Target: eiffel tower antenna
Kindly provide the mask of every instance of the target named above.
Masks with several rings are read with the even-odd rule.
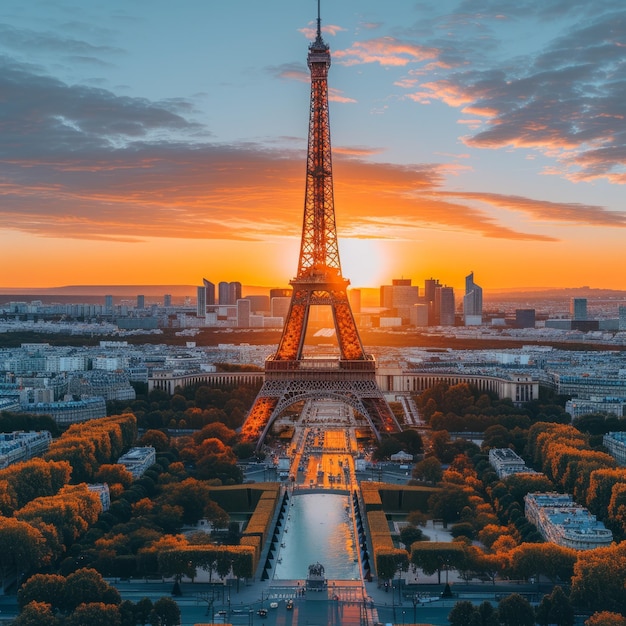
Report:
[[[318,3],[318,7],[317,28],[317,39],[321,39],[321,17],[320,4],[321,0],[318,0],[317,5]]]
[[[311,77],[311,88],[303,226],[297,274],[290,282],[293,288],[291,302],[277,351],[265,361],[265,381],[242,428],[243,439],[256,440],[259,447],[276,417],[291,404],[306,399],[335,398],[350,405],[365,418],[378,438],[384,433],[397,432],[400,428],[376,381],[376,365],[373,356],[365,353],[347,295],[348,280],[342,276],[336,231],[327,78],[331,62],[330,49],[323,39],[321,33],[320,0],[318,0],[317,32],[315,40],[309,45],[307,61]],[[327,305],[332,312],[340,357],[310,359],[303,353],[311,306]]]

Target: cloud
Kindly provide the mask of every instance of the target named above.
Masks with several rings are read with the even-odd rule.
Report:
[[[211,143],[208,129],[187,119],[191,104],[183,100],[153,102],[139,98],[120,97],[104,89],[66,84],[23,65],[0,58],[0,91],[12,96],[0,101],[3,140],[0,144],[0,219],[4,227],[46,237],[125,241],[140,241],[148,237],[260,241],[300,236],[305,154],[302,142],[281,141],[280,145],[263,145],[249,142],[230,145]],[[402,165],[370,162],[367,158],[380,150],[363,146],[336,149],[334,155],[335,196],[341,235],[414,238],[421,229],[455,230],[493,238],[550,242],[555,240],[539,232],[522,232],[499,223],[498,219],[476,206],[476,200],[518,211],[539,210],[535,201],[484,194],[480,197],[443,192],[444,179],[460,167],[455,163]],[[578,211],[552,208],[564,221],[602,224],[610,219],[599,207],[587,207]],[[543,204],[544,215],[548,217],[548,204]]]
[[[576,203],[562,203],[539,200],[512,195],[508,195],[480,192],[457,192],[441,191],[437,195],[445,197],[452,197],[479,201],[496,207],[509,209],[526,213],[535,220],[564,223],[572,225],[616,227],[626,227],[626,212],[611,211],[601,206]]]
[[[304,28],[298,29],[300,32],[304,34],[307,39],[312,40],[316,39],[317,33],[317,27],[316,23],[311,22],[309,26]],[[327,35],[335,36],[339,32],[345,31],[346,29],[336,25],[322,25],[321,32],[322,30],[322,35],[326,34]]]
[[[499,65],[482,68],[475,62],[469,70],[461,66],[434,80],[425,81],[407,97],[425,105],[437,99],[473,118],[467,126],[470,133],[463,138],[464,144],[477,148],[496,149],[510,147],[535,150],[558,162],[558,167],[549,167],[544,172],[576,181],[589,181],[602,178],[614,184],[626,183],[626,67],[624,52],[626,45],[626,11],[621,4],[607,0],[592,6],[584,2],[521,3],[506,14],[521,19],[518,9],[535,7],[533,14],[539,13],[547,19],[556,18],[559,7],[567,8],[570,19],[584,17],[547,43],[536,53],[525,57],[503,59]],[[463,2],[465,7],[495,9],[501,2]],[[412,89],[412,77],[400,84]]]
[[[356,42],[348,49],[335,51],[332,56],[345,65],[352,65],[370,63],[378,63],[383,66],[404,66],[412,62],[428,60],[437,58],[437,50],[419,45],[401,41],[392,37],[379,38]]]

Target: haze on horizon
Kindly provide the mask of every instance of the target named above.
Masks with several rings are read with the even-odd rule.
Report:
[[[271,4],[241,0],[217,5],[199,0],[84,3],[6,0],[0,26],[0,89],[9,96],[0,100],[3,139],[0,143],[0,244],[5,262],[2,287],[47,287],[72,284],[200,284],[202,277],[267,286],[286,285],[296,272],[302,218],[309,96],[306,56],[318,3],[277,0]],[[626,289],[622,258],[626,216],[623,186],[626,182],[626,8],[620,0],[568,1],[443,0],[437,3],[379,3],[372,0],[322,3],[323,34],[331,49],[330,89],[336,211],[343,273],[355,287],[376,286],[404,276],[418,285],[431,276],[457,288],[471,270],[483,289],[579,286]]]

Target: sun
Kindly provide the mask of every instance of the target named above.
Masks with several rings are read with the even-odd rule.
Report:
[[[347,238],[339,240],[339,249],[342,267],[342,275],[350,281],[352,287],[375,287],[383,283],[388,272],[387,261],[380,241],[376,239]]]

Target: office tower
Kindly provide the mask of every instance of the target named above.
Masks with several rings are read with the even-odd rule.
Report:
[[[242,328],[246,328],[250,327],[251,308],[251,304],[250,300],[241,298],[236,301],[237,311],[237,319],[236,326]]]
[[[197,286],[197,302],[196,313],[197,317],[205,318],[206,314],[206,290],[204,286]]]
[[[229,282],[229,300],[228,304],[232,305],[236,305],[238,300],[242,298],[242,286],[240,282]]]
[[[535,309],[516,309],[515,313],[516,315],[515,326],[518,328],[535,328],[536,318]]]
[[[626,306],[619,306],[618,309],[618,327],[619,331],[626,331]]]
[[[205,290],[206,305],[211,305],[211,306],[216,304],[215,299],[215,285],[209,281],[205,278],[203,278],[203,283]]]
[[[164,297],[163,303],[165,308],[173,306],[172,305],[172,298],[171,294],[165,294]]]
[[[425,280],[424,298],[428,307],[428,325],[438,325],[439,321],[439,316],[435,306],[435,296],[436,290],[439,285],[438,279],[429,278]]]
[[[582,321],[587,320],[587,298],[572,298],[570,301],[570,315],[572,320],[577,321]]]
[[[472,271],[465,279],[465,293],[463,300],[464,323],[466,326],[473,325],[478,325],[482,324],[483,294],[482,288],[474,282],[474,275]]]
[[[268,314],[270,311],[270,300],[269,296],[265,295],[250,295],[243,298],[250,301],[251,305],[251,310],[253,314]]]
[[[136,308],[139,309],[144,309],[145,307],[145,296],[143,295],[138,295],[137,297],[137,301]]]
[[[220,281],[218,285],[218,300],[220,305],[226,305],[230,304],[229,299],[229,283],[224,281]]]
[[[113,296],[111,295],[105,295],[105,310],[108,314],[109,313],[113,311]]]
[[[445,326],[454,326],[455,322],[455,307],[454,292],[453,287],[443,286],[437,286],[435,290],[435,313],[436,325]]]
[[[420,327],[428,326],[428,320],[429,308],[428,304],[422,303],[424,304],[417,304],[412,307],[410,311],[410,315],[409,322],[411,326]]]
[[[291,301],[291,296],[278,296],[271,298],[270,307],[270,313],[271,317],[281,317],[285,319],[287,315]]]
[[[391,285],[385,285],[380,287],[380,306],[390,310],[392,314],[401,318],[404,323],[408,323],[410,318],[410,311],[413,306],[419,302],[419,287],[413,286],[411,279],[393,279]]]

